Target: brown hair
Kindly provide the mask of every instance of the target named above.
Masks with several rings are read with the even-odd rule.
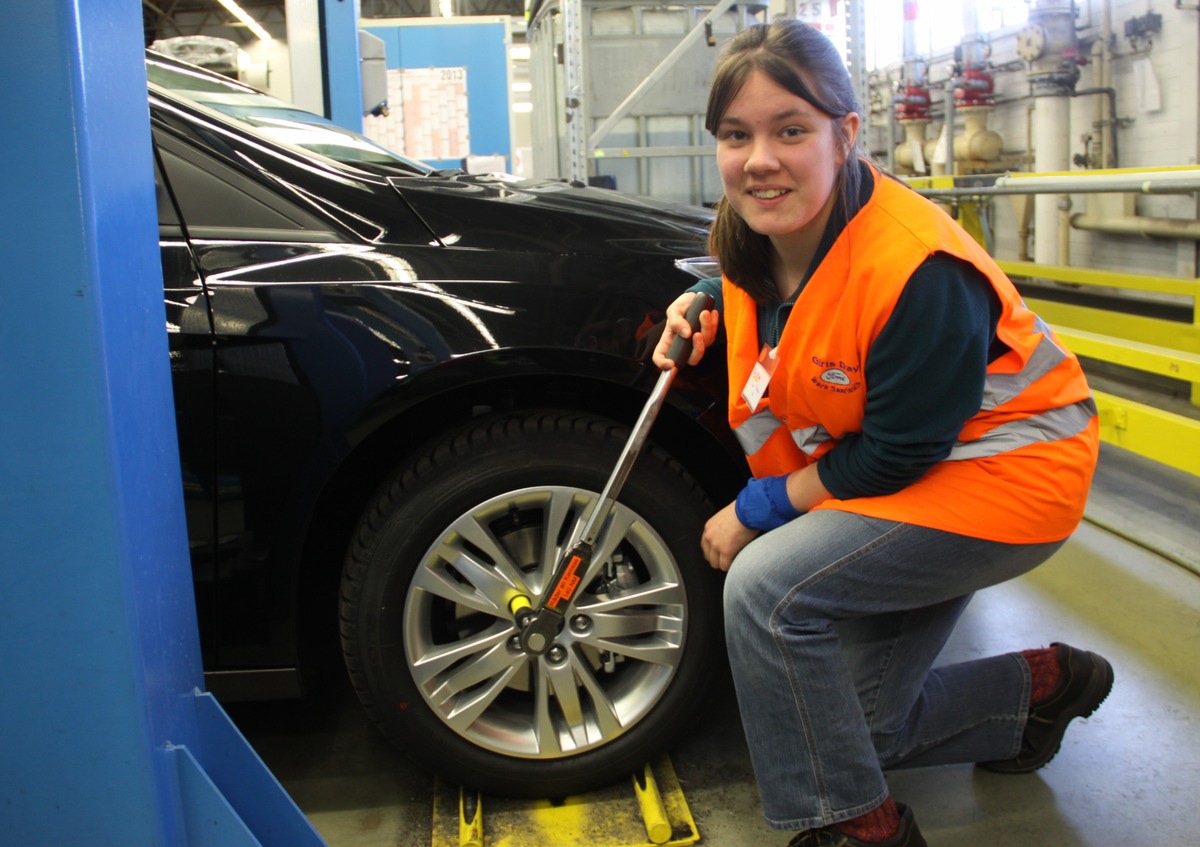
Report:
[[[845,64],[828,38],[816,29],[794,19],[778,19],[770,24],[753,25],[730,39],[721,51],[709,96],[705,128],[715,136],[724,114],[751,73],[757,70],[782,87],[836,120],[862,111]],[[777,294],[771,277],[772,245],[767,237],[752,231],[724,197],[716,205],[716,217],[709,234],[709,247],[728,279],[748,292],[759,302],[770,302]],[[848,220],[856,206],[861,180],[857,153],[841,128],[847,159],[836,178],[834,189],[837,196],[834,214]]]

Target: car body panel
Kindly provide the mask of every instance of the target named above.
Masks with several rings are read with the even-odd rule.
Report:
[[[206,671],[240,674],[298,668],[311,630],[333,624],[336,578],[350,526],[387,469],[423,439],[490,409],[548,400],[632,420],[654,376],[645,359],[666,305],[693,280],[675,261],[703,253],[708,212],[559,182],[404,170],[402,165],[337,161],[275,140],[226,116],[151,85],[150,108],[159,167],[160,236],[186,504]],[[670,403],[693,450],[740,459],[724,428],[720,357],[715,355],[677,384]]]

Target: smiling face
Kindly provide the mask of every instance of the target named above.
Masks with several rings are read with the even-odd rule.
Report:
[[[857,133],[858,117],[854,112],[837,120],[773,81],[757,69],[748,76],[722,116],[717,127],[717,161],[727,200],[752,230],[770,238],[781,254],[806,246],[815,249],[833,205],[835,180]]]

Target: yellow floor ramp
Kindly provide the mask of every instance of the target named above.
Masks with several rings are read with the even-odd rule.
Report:
[[[628,784],[623,783],[583,795],[567,797],[561,801],[504,799],[480,795],[435,781],[432,847],[625,847],[676,847],[695,844],[700,837],[670,760],[664,755],[633,776]]]

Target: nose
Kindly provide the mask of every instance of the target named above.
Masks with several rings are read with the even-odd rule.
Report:
[[[756,138],[751,144],[744,167],[747,173],[758,174],[771,172],[779,168],[779,162],[770,138]]]

